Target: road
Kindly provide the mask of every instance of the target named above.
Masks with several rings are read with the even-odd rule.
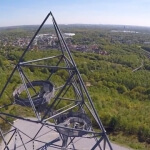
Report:
[[[18,128],[19,130],[13,130],[14,129],[16,129],[12,127],[12,128],[13,131],[8,134],[5,136],[5,140],[8,142],[12,135],[13,136],[9,144],[8,145],[8,146],[10,150],[14,150],[16,147],[16,150],[39,150],[45,150],[46,147],[47,149],[48,150],[56,150],[61,149],[58,145],[62,145],[62,142],[59,135],[55,130],[56,129],[45,126],[42,129],[38,134],[37,133],[41,126],[41,124],[37,124],[30,122],[26,122],[22,120],[17,120],[15,121],[14,122],[14,127]],[[92,139],[88,138],[83,138],[77,137],[79,138],[75,138],[74,142],[75,148],[73,149],[80,150],[90,150],[92,147],[95,141],[92,137]],[[111,143],[114,150],[132,150],[113,143]],[[1,143],[0,148],[0,149],[4,149],[4,143]],[[70,143],[68,147],[68,149],[72,149],[73,145]],[[29,141],[37,134],[36,138],[35,139],[33,143],[33,141]],[[106,145],[106,150],[109,150],[107,146]],[[12,134],[16,131],[16,132],[14,135]],[[25,145],[24,145],[22,141],[24,141]],[[96,150],[99,150],[99,148],[96,148]],[[52,142],[49,142],[50,141]]]

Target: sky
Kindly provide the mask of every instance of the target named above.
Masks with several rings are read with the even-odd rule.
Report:
[[[50,11],[52,12],[58,24],[106,24],[123,25],[150,26],[150,0],[0,0],[0,27],[6,26],[27,25],[39,25]],[[51,20],[48,20],[47,24],[51,24]]]

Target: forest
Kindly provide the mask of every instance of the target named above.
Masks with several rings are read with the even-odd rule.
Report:
[[[75,49],[71,49],[74,58],[78,68],[85,83],[91,96],[100,118],[112,140],[116,141],[115,136],[122,134],[123,136],[130,137],[133,141],[131,145],[128,143],[131,148],[138,149],[150,149],[150,62],[149,58],[150,46],[150,28],[143,28],[125,27],[129,31],[133,30],[136,32],[124,32],[124,27],[112,26],[92,26],[74,25],[67,27],[65,25],[60,27],[63,32],[73,32],[76,34],[70,40],[71,43],[75,45],[96,45],[100,51],[105,51],[108,53],[104,54],[96,53],[92,50],[87,52],[76,51]],[[25,27],[0,30],[0,91],[3,87],[15,65],[19,59],[24,49],[16,46],[12,46],[12,41],[19,37],[32,37],[32,33],[34,33],[36,27],[26,28]],[[32,50],[27,53],[25,60],[31,60],[35,58],[39,58],[42,56],[46,56],[57,55],[58,51],[53,48],[48,50]],[[46,69],[37,71],[41,72],[39,73],[31,67],[30,67],[28,71],[31,79],[33,75],[38,77],[43,76],[50,70]],[[10,83],[10,88],[14,89],[19,82],[17,75]],[[7,91],[0,103],[1,105],[6,104],[9,97],[8,91]],[[57,75],[56,81],[61,82],[66,73],[63,70],[57,73],[63,75],[61,80]],[[17,106],[6,111],[13,113],[17,113]],[[42,32],[47,33],[49,28],[45,27]],[[4,122],[0,121],[0,126],[4,129]],[[8,45],[4,45],[4,41],[10,41]],[[24,114],[28,116],[28,112],[22,110]],[[117,32],[112,32],[112,30],[117,30]],[[136,143],[137,141],[143,145],[141,145]],[[49,63],[55,63],[54,61]]]

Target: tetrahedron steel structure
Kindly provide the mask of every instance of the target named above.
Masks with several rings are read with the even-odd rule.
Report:
[[[51,11],[46,17],[24,51],[23,53],[8,79],[1,92],[0,98],[4,101],[2,106],[0,108],[0,121],[4,124],[8,126],[7,130],[0,126],[1,127],[0,131],[1,141],[0,149],[5,149],[9,150],[13,149],[17,150],[38,149],[36,150],[61,149],[89,149],[112,150],[111,145],[101,121],[94,106],[91,98],[84,83],[69,49]],[[45,23],[51,17],[53,27],[55,32],[53,34],[56,36],[55,40],[59,46],[58,50],[53,50],[53,52],[46,50],[45,54],[52,54],[45,57],[42,56],[33,60],[26,60],[25,56],[29,53],[31,53],[30,49]],[[16,76],[17,77],[17,82],[15,86],[11,91],[9,85],[16,80],[12,79]],[[40,74],[43,70],[43,75],[36,77],[36,74]],[[18,113],[25,109],[25,113]],[[35,75],[31,72],[36,70]],[[28,115],[24,114],[28,111]],[[33,55],[36,51],[32,52]]]

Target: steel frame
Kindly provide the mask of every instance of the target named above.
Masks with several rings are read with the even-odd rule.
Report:
[[[89,94],[81,76],[79,72],[75,62],[67,45],[51,11],[46,17],[36,32],[25,50],[14,68],[2,90],[0,94],[0,98],[1,98],[15,72],[18,70],[21,79],[26,89],[27,94],[32,107],[32,109],[36,116],[37,120],[34,120],[14,115],[0,111],[0,118],[6,122],[6,123],[10,124],[13,129],[5,133],[0,128],[0,135],[5,146],[2,148],[7,150],[12,149],[8,146],[13,137],[15,140],[14,145],[14,149],[19,149],[22,145],[25,150],[27,142],[28,143],[37,141],[42,143],[42,141],[36,139],[43,128],[44,127],[49,128],[53,128],[57,133],[58,131],[54,128],[64,128],[67,132],[71,128],[62,126],[56,123],[57,119],[56,118],[68,112],[76,110],[76,111],[81,112],[87,114],[86,108],[97,123],[99,127],[99,132],[95,132],[91,126],[91,130],[85,130],[72,128],[72,131],[75,132],[80,131],[85,133],[90,136],[86,137],[80,137],[83,138],[89,139],[87,138],[93,138],[95,141],[91,149],[93,150],[95,149],[106,150],[106,145],[108,149],[113,150],[113,149],[107,135],[102,123],[95,108],[92,100]],[[40,68],[48,68],[53,70],[49,76],[46,80],[50,80],[55,71],[60,70],[66,70],[69,75],[67,80],[64,85],[58,88],[55,96],[52,102],[44,112],[44,115],[41,117],[39,113],[35,107],[30,94],[26,85],[26,83],[30,81],[26,75],[22,68],[25,67],[32,67],[30,66]],[[51,16],[53,24],[57,37],[59,43],[60,49],[61,54],[56,56],[52,56],[24,62],[22,61],[25,55],[29,49],[35,38],[47,20]],[[32,138],[22,131],[21,131],[6,119],[6,116],[16,119],[22,120],[36,124],[40,124],[41,126],[34,137]],[[65,144],[64,139],[63,141],[64,136],[58,132],[59,138],[53,140],[48,143],[43,143],[43,147],[42,145],[38,150],[47,149],[51,147],[59,149],[75,149],[75,137],[69,137],[70,140],[71,141]],[[55,66],[33,64],[31,63],[36,63],[45,60],[50,60],[58,57],[59,60]],[[73,99],[64,97],[66,93],[70,90],[71,86],[75,94],[75,98]],[[61,101],[67,101],[71,103],[63,107],[56,109]],[[29,137],[30,141],[24,142],[20,132]],[[6,142],[5,137],[9,132],[14,132],[8,142],[7,140]],[[18,135],[22,142],[21,146],[16,147],[17,137]],[[62,145],[53,144],[58,140],[62,140]],[[65,67],[59,66],[62,60],[63,60],[66,65]],[[50,118],[54,120],[54,124],[49,122]],[[72,148],[67,147],[72,143]],[[6,105],[0,107],[0,109],[6,107]],[[7,105],[14,105],[14,102]],[[54,113],[52,109],[56,110]],[[34,147],[33,145],[33,149],[35,149]]]

